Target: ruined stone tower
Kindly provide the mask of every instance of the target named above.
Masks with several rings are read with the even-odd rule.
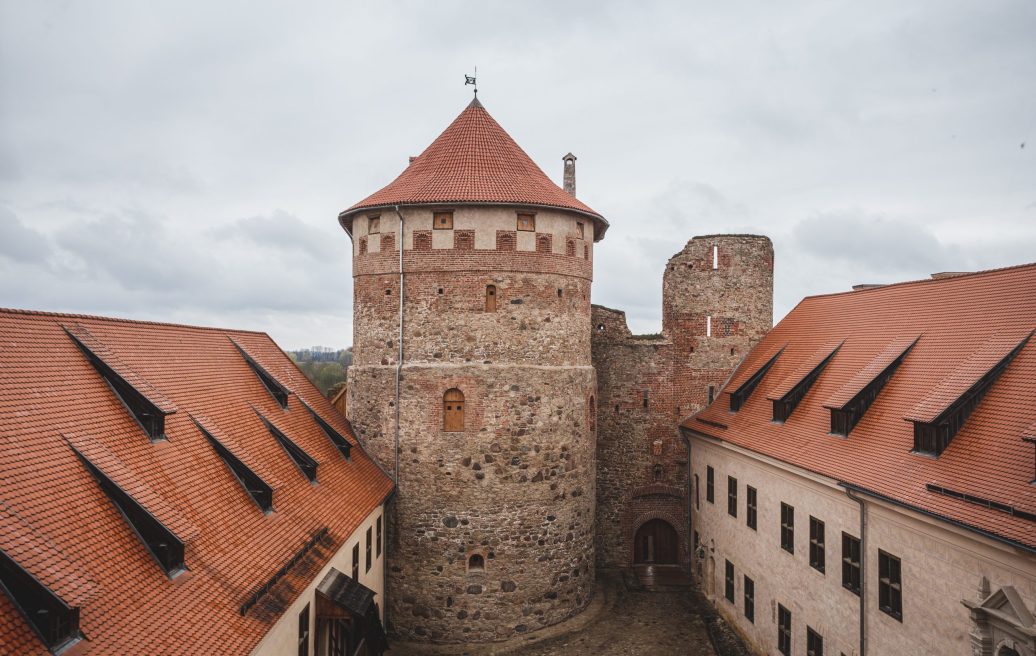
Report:
[[[594,582],[595,388],[589,333],[593,246],[608,226],[602,216],[553,184],[476,100],[393,182],[338,217],[353,241],[354,305],[354,361],[349,370],[348,415],[365,448],[399,481],[389,522],[388,616],[392,631],[400,637],[448,642],[496,640],[561,621],[582,609],[592,596]]]
[[[773,325],[773,247],[768,237],[749,235],[710,235],[695,237],[667,263],[663,279],[663,330],[658,335],[631,335],[623,311],[593,306],[593,360],[598,378],[598,444],[597,557],[599,565],[621,567],[643,562],[689,566],[694,532],[689,523],[689,504],[693,502],[694,481],[688,479],[688,453],[677,427],[681,420],[710,403],[738,362]]]

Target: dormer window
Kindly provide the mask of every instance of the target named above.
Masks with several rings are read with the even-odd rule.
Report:
[[[831,410],[830,432],[834,435],[847,437],[869,408],[918,340],[918,336],[896,338],[863,368],[830,399],[823,406]]]
[[[735,389],[729,393],[729,410],[737,413],[748,400],[752,393],[783,351],[783,346],[758,369],[752,374],[740,385]]]
[[[783,423],[787,420],[841,346],[841,342],[833,347],[829,345],[818,350],[795,371],[774,389],[768,397],[773,403],[772,417],[774,422]]]
[[[272,502],[273,488],[267,483],[224,444],[207,428],[195,418],[191,417],[192,421],[213,448],[237,481],[264,513],[270,512],[273,507]]]
[[[184,557],[184,543],[151,512],[115,482],[102,470],[78,450],[72,447],[75,453],[109,499],[113,503],[165,573],[171,578],[185,570]]]
[[[267,428],[270,433],[276,440],[295,464],[303,475],[312,483],[317,483],[317,461],[313,458],[297,444],[289,438],[271,422],[256,411],[256,413]]]
[[[535,215],[531,213],[517,213],[517,231],[535,231]]]
[[[113,354],[84,327],[78,324],[71,327],[63,326],[65,331],[94,368],[108,384],[152,440],[164,439],[164,416],[175,413],[175,407],[146,381],[123,365]]]
[[[47,648],[53,653],[58,653],[82,637],[79,628],[80,608],[70,606],[45,585],[23,568],[5,552],[0,549],[0,583],[14,604],[35,631]]]
[[[433,228],[442,230],[449,229],[453,229],[453,211],[438,211],[433,213]]]
[[[303,405],[307,408],[314,420],[320,427],[338,450],[346,459],[350,459],[351,445],[342,434],[335,429],[326,421],[307,403],[303,401]]]
[[[1009,338],[994,338],[961,364],[956,370],[931,391],[927,397],[904,419],[914,423],[914,452],[921,453],[938,457],[944,451],[992,386],[1027,342],[1033,333],[1029,332],[1019,343]]]
[[[371,234],[380,233],[380,215],[373,216],[368,217],[368,233]]]
[[[241,354],[255,374],[281,407],[286,409],[288,404],[288,398],[290,391],[283,385],[264,368],[231,337],[230,340]]]

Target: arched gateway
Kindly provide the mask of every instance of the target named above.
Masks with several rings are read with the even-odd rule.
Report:
[[[646,522],[639,527],[636,533],[634,543],[634,564],[678,564],[679,548],[679,542],[678,533],[672,525],[663,519],[655,518]]]

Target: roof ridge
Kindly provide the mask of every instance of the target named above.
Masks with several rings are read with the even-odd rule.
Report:
[[[242,333],[270,337],[265,331],[230,328],[223,328],[216,326],[205,326],[165,321],[159,321],[134,319],[111,316],[39,310],[0,307],[0,315],[24,315],[54,318],[81,319],[94,320],[120,324],[149,325],[208,331],[220,333]]]
[[[1030,267],[1036,267],[1036,262],[1031,262],[970,272],[960,272],[950,277],[940,278],[925,278],[888,283],[880,283],[875,287],[858,290],[849,290],[804,296],[803,301],[816,298],[824,298],[849,294],[858,295],[875,292],[886,289],[929,283],[944,283],[969,279],[979,276],[993,275]]]

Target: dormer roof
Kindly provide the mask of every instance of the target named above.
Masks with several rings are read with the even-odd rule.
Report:
[[[608,225],[604,217],[556,185],[496,121],[476,98],[394,181],[341,213],[339,219],[345,229],[351,233],[352,217],[365,211],[390,208],[396,205],[510,205],[555,208],[573,211],[591,218],[595,225],[594,240],[601,240]]]

